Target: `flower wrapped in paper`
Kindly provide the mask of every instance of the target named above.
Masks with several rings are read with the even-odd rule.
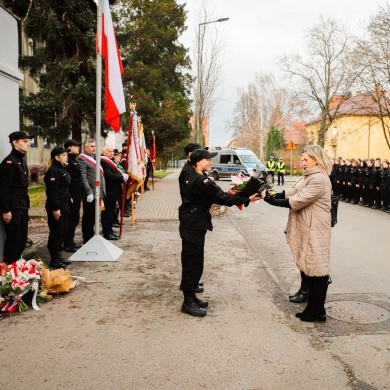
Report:
[[[33,292],[32,305],[35,310],[39,310],[36,300],[39,287],[40,275],[42,264],[35,260],[27,260],[21,259],[11,264],[1,263],[0,268],[0,294],[2,298],[0,301],[0,311],[11,313],[17,311],[26,311],[29,307],[23,302],[22,297],[29,292]]]
[[[47,290],[47,293],[63,293],[68,292],[76,286],[78,282],[71,277],[69,271],[62,268],[61,269],[51,270],[44,268],[42,271],[42,283],[45,290]]]
[[[269,195],[272,196],[276,191],[272,190],[273,186],[272,177],[265,171],[258,168],[251,171],[249,176],[241,174],[231,177],[233,185],[230,192],[233,193],[239,193],[248,197],[255,194],[260,194],[261,196],[262,191],[267,190]]]

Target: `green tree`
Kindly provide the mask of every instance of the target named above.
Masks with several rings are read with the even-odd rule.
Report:
[[[90,129],[95,129],[96,95],[96,63],[95,59],[96,5],[93,0],[33,0],[23,22],[26,35],[33,39],[33,55],[20,57],[20,67],[29,71],[30,75],[35,79],[40,89],[36,95],[21,97],[20,107],[23,114],[33,122],[27,127],[30,132],[46,138],[50,141],[62,142],[71,134],[74,139],[81,140],[81,126],[88,125]]]
[[[268,160],[270,156],[274,154],[278,151],[282,149],[284,144],[283,135],[281,131],[272,125],[268,133],[266,144],[266,156],[267,160]]]
[[[123,0],[116,6],[116,13],[118,17],[118,40],[125,69],[123,78],[126,100],[137,102],[137,113],[142,116],[146,140],[149,145],[152,131],[154,131],[159,155],[164,161],[171,158],[172,150],[181,141],[189,138],[190,130],[189,122],[190,112],[190,103],[189,94],[192,79],[188,73],[190,63],[187,51],[177,40],[185,29],[185,16],[184,5],[178,5],[175,0]],[[123,128],[127,128],[128,118],[123,118]]]

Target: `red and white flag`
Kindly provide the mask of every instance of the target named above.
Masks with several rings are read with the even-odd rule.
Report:
[[[105,96],[106,106],[105,113],[106,123],[110,125],[116,132],[120,130],[120,114],[124,113],[126,109],[123,87],[121,75],[122,75],[124,71],[117,42],[111,16],[111,14],[108,0],[102,0],[102,41],[101,54],[105,61]]]
[[[152,139],[150,153],[150,157],[153,167],[153,169],[156,169],[156,157],[157,159],[156,152],[156,142],[155,137],[156,136],[152,135]]]

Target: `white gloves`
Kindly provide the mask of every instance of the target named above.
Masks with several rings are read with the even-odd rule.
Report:
[[[127,181],[129,177],[129,175],[125,173],[123,173],[124,182],[128,182]]]
[[[91,195],[87,195],[87,202],[90,203],[94,200],[94,198],[93,194],[89,194]]]

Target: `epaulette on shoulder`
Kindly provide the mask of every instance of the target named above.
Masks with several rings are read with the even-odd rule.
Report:
[[[207,185],[210,183],[210,179],[208,178],[207,178],[203,180],[203,183]]]

